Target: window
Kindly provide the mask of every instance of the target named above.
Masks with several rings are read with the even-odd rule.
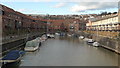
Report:
[[[32,21],[35,22],[35,20]]]
[[[6,14],[4,13],[6,12],[2,11],[2,15]],[[1,13],[0,12],[0,14],[1,14]]]

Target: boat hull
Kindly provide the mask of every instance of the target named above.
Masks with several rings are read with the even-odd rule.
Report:
[[[34,52],[35,51],[40,47],[38,46],[34,47],[25,47],[25,51],[30,52]]]
[[[19,66],[21,62],[21,60],[16,60],[18,61],[12,62],[2,63],[2,67],[5,68],[3,67],[15,66]]]

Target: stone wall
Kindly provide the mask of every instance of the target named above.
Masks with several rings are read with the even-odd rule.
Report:
[[[99,36],[95,34],[86,33],[84,32],[80,32],[79,34],[84,36],[88,38],[91,38],[100,43],[101,46],[110,50],[114,51],[118,53],[120,53],[120,39],[109,38],[107,37]]]

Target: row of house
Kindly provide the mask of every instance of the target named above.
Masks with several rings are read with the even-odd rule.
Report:
[[[120,31],[120,22],[117,20],[119,20],[118,15],[118,13],[114,14],[111,14],[107,15],[99,16],[95,18],[90,18],[88,23],[86,23],[86,30],[100,31]]]
[[[86,30],[86,22],[87,22],[87,20],[84,20],[84,17],[89,17],[85,15],[85,16],[82,16],[83,18],[71,18],[69,19],[69,18],[66,18],[66,19],[56,19],[55,17],[58,17],[58,16],[54,16],[55,19],[51,18],[51,17],[53,17],[52,15],[49,15],[49,16],[44,16],[46,19],[47,22],[49,23],[47,25],[48,25],[48,30],[49,32],[55,32],[55,31],[64,31],[64,32],[69,32],[72,31],[72,32],[75,32],[80,30]],[[32,16],[33,18],[38,18],[41,19],[41,15],[28,15],[28,16]],[[59,15],[60,17],[63,17],[63,18],[67,16],[62,16],[62,15],[61,16]],[[69,16],[68,16],[69,17]],[[47,18],[46,17],[47,17]],[[43,18],[42,19],[43,19]],[[45,19],[44,20],[45,20]]]

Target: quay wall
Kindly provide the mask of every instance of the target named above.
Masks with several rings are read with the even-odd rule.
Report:
[[[39,34],[31,35],[30,38],[29,36],[27,40],[26,37],[21,38],[19,39],[15,39],[14,41],[14,39],[10,42],[3,43],[2,46],[1,50],[2,50],[0,53],[3,57],[6,53],[7,53],[12,50],[23,50],[25,46],[26,42],[34,39],[37,37],[39,37],[44,33],[37,33]]]
[[[79,34],[85,36],[86,38],[90,38],[95,40],[96,41],[100,43],[101,47],[103,47],[110,50],[120,54],[120,39],[107,37],[106,35],[106,37],[104,36],[93,34],[84,32],[80,32]]]

